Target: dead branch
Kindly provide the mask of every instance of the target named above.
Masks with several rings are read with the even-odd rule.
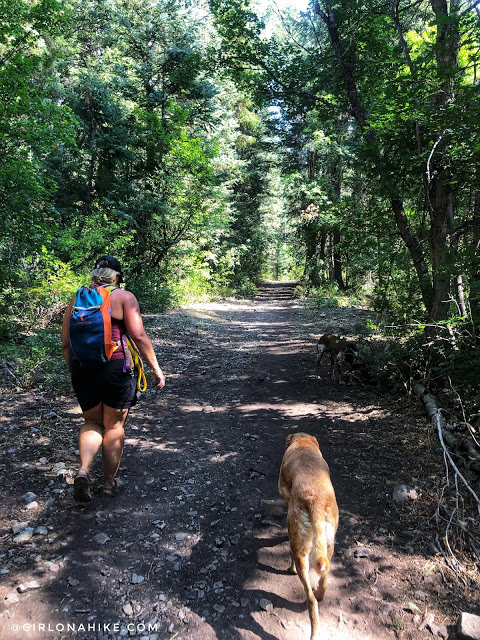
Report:
[[[479,546],[480,542],[469,524],[477,525],[477,518],[462,516],[462,512],[467,506],[465,502],[465,488],[470,494],[474,500],[478,514],[480,514],[480,498],[467,479],[461,472],[453,458],[451,451],[458,454],[460,448],[466,450],[475,461],[470,464],[477,466],[480,454],[475,448],[474,442],[462,437],[458,438],[451,432],[457,425],[448,425],[444,416],[445,410],[439,407],[436,398],[426,390],[422,384],[414,383],[411,388],[421,399],[431,423],[436,426],[438,437],[442,450],[444,459],[446,479],[440,492],[436,513],[437,526],[444,529],[443,540],[445,547],[440,544],[440,535],[436,535],[436,543],[444,559],[446,567],[455,574],[456,578],[466,584],[461,574],[465,571],[464,563],[460,562],[456,555],[453,540],[459,543],[461,547],[467,542],[474,557],[479,558]],[[447,506],[448,498],[454,498],[455,504],[451,510]],[[460,426],[472,427],[466,421]],[[468,461],[464,460],[464,464],[468,467]]]
[[[415,382],[412,386],[413,391],[419,396],[423,403],[429,419],[437,425],[437,428],[441,429],[443,439],[451,449],[458,453],[462,449],[466,450],[471,457],[480,462],[480,452],[476,451],[475,444],[477,443],[469,429],[471,435],[474,441],[473,443],[467,438],[458,438],[451,432],[451,428],[440,415],[441,424],[440,428],[437,423],[438,413],[444,410],[439,409],[437,403],[436,399],[432,394],[428,393],[423,385]]]
[[[436,417],[438,434],[439,436],[440,442],[449,462],[453,468],[458,477],[460,478],[467,489],[471,494],[477,504],[477,508],[480,515],[480,499],[464,477],[459,470],[452,458],[451,455],[446,447],[444,440],[443,433],[442,423],[443,419],[441,415],[442,409],[438,409],[437,415]]]
[[[443,133],[436,141],[432,149],[427,162],[427,168],[426,172],[429,185],[431,182],[430,163],[436,148],[441,141],[443,137]]]
[[[445,562],[444,566],[455,575],[456,578],[463,582],[466,587],[467,584],[465,580],[459,573],[455,566],[451,567],[452,563],[448,558],[444,549],[443,549],[438,533],[436,536],[436,544]],[[446,582],[445,577],[442,572],[443,577]],[[456,558],[455,557],[455,561],[459,564]]]
[[[3,370],[12,376],[16,382],[18,386],[22,387],[22,384],[15,374],[12,372],[6,364],[4,364],[2,368],[3,368]]]

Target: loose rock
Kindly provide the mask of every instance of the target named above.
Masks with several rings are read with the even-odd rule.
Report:
[[[370,556],[371,550],[368,548],[357,548],[354,553],[354,557],[359,558],[367,558]]]
[[[104,533],[100,533],[95,536],[94,536],[93,540],[97,543],[103,545],[107,543],[110,539],[108,535]]]
[[[178,541],[184,541],[188,536],[188,534],[186,533],[178,533],[175,535],[175,539]]]
[[[34,529],[34,534],[37,535],[48,535],[48,529],[44,526],[39,526]]]
[[[415,489],[404,484],[398,486],[394,488],[393,493],[393,500],[397,505],[401,506],[406,505],[410,501],[414,501],[418,499],[418,495]]]
[[[262,598],[259,603],[260,607],[265,611],[273,611],[273,603],[270,601],[264,598]]]
[[[13,593],[8,593],[5,597],[4,603],[6,606],[10,606],[12,604],[18,603],[19,599],[16,593],[12,592]]]
[[[31,528],[26,528],[13,538],[13,542],[18,543],[23,543],[29,541],[33,536],[33,529]]]
[[[51,471],[56,475],[64,474],[66,471],[66,467],[65,462],[59,462],[55,464],[54,464]]]
[[[29,521],[25,521],[25,522],[18,523],[12,526],[12,532],[16,534],[17,534],[24,530],[28,527],[29,523]]]
[[[434,614],[432,613],[427,613],[424,617],[419,627],[419,630],[422,630],[427,627],[427,624],[429,626],[434,624]]]
[[[30,581],[32,582],[24,583],[20,584],[17,588],[18,593],[23,593],[29,590],[37,589],[41,587],[41,584],[37,581]]]
[[[464,612],[461,612],[460,615],[457,628],[457,633],[459,637],[463,640],[480,640],[480,616]]]

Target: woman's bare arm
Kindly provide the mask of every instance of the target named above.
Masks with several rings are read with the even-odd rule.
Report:
[[[163,388],[165,384],[165,377],[158,363],[152,344],[145,331],[139,308],[138,302],[134,295],[130,292],[122,291],[122,297],[123,317],[126,330],[132,338],[139,350],[143,358],[153,371],[157,388]]]

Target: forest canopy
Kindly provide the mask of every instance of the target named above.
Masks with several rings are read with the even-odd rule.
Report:
[[[191,298],[226,293],[250,293],[261,278],[294,278],[310,288],[370,295],[374,307],[398,325],[419,327],[428,336],[438,336],[440,326],[468,328],[468,346],[476,345],[480,315],[480,132],[479,3],[471,0],[310,1],[305,11],[275,3],[238,0],[0,0],[0,333],[3,340],[16,340],[34,327],[46,326],[88,274],[95,257],[110,252],[124,262],[128,287],[138,295],[144,308],[158,310]]]

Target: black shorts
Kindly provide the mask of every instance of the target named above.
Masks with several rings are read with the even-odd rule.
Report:
[[[134,403],[136,388],[135,381],[131,374],[123,371],[124,359],[115,359],[97,368],[91,368],[81,367],[78,362],[73,361],[71,378],[72,386],[82,411],[87,411],[102,403],[110,408],[119,409],[129,409]]]

